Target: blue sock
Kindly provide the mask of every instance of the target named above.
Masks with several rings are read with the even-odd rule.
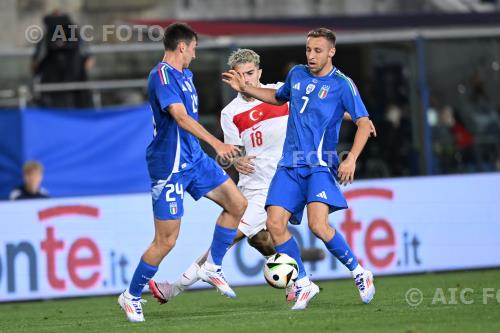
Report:
[[[140,297],[142,295],[142,291],[145,286],[158,270],[158,266],[154,266],[147,264],[141,257],[141,259],[135,271],[133,276],[128,290],[131,295],[136,297]]]
[[[298,265],[298,278],[296,279],[300,279],[307,276],[303,263],[301,259],[299,246],[298,245],[294,237],[292,236],[289,240],[284,243],[280,245],[275,246],[276,252],[278,253],[282,253],[286,254],[296,260],[296,261]]]
[[[356,257],[353,253],[351,249],[341,234],[337,230],[332,238],[329,242],[324,242],[328,250],[352,272],[358,265],[358,261]]]
[[[233,242],[237,232],[237,228],[232,229],[216,225],[214,231],[213,238],[209,254],[207,258],[207,261],[216,265],[220,266],[225,255],[227,251]]]

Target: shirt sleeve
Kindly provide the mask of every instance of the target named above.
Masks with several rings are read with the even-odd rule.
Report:
[[[343,105],[345,110],[349,113],[351,117],[353,122],[362,117],[368,117],[369,115],[365,106],[360,96],[358,89],[350,78],[346,78],[343,89],[342,98]]]
[[[243,143],[239,134],[239,131],[235,124],[234,124],[232,115],[226,112],[222,112],[221,115],[221,125],[224,135],[224,143],[229,144],[241,146],[243,146]]]
[[[291,75],[295,67],[289,71],[289,72],[285,81],[282,85],[280,85],[276,92],[275,96],[277,100],[284,101],[289,101],[290,99],[291,78],[292,75]]]
[[[173,77],[169,79],[168,74],[166,69],[164,72],[159,71],[158,76],[154,77],[155,92],[161,107],[162,111],[168,112],[168,107],[172,104],[178,103],[183,104],[183,102],[178,90],[175,88],[175,84],[173,81]]]

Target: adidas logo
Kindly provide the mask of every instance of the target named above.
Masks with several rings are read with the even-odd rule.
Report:
[[[293,84],[293,89],[300,90],[300,82],[296,83],[294,86]]]
[[[316,196],[320,198],[327,199],[327,195],[326,195],[325,191],[321,191],[323,192],[318,193]]]

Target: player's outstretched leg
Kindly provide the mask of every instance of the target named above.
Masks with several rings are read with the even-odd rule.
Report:
[[[149,280],[149,288],[153,296],[160,304],[164,304],[178,295],[183,292],[192,285],[199,280],[197,272],[200,268],[200,257],[196,262],[193,262],[177,281],[173,282],[172,284],[167,281],[162,282],[158,282],[153,279]],[[206,259],[206,254],[208,254],[208,251],[203,255]],[[204,258],[201,262],[202,264],[205,260]]]
[[[223,258],[232,244],[237,234],[237,227],[247,207],[247,201],[231,179],[228,180],[215,189],[207,193],[206,197],[220,205],[223,209],[216,223],[210,249],[205,263],[200,268],[197,273],[198,277],[202,280],[214,286],[222,294],[232,298],[236,297],[236,295],[227,282],[221,267]]]
[[[188,267],[188,269],[182,273],[181,277],[173,283],[169,283],[168,281],[158,282],[152,279],[149,282],[149,287],[153,295],[160,304],[164,304],[178,295],[183,292],[196,282],[200,280],[197,273],[200,268],[206,261],[209,251],[207,251]],[[275,250],[269,232],[262,230],[248,239],[248,243],[255,248],[266,258],[274,254]],[[232,244],[231,247],[233,246],[246,237],[241,230],[238,230],[237,235]]]
[[[367,304],[373,299],[375,292],[375,288],[373,282],[373,274],[369,271],[364,269],[358,262],[356,257],[342,235],[328,224],[328,207],[325,203],[319,202],[313,202],[308,205],[308,214],[309,226],[311,230],[318,238],[322,239],[328,250],[350,271],[363,303]]]
[[[270,232],[274,242],[276,244],[275,248],[277,252],[286,254],[295,259],[298,265],[298,277],[294,289],[296,302],[292,308],[294,310],[301,310],[306,308],[310,300],[319,293],[319,287],[309,280],[300,255],[300,249],[295,239],[288,230],[287,225],[290,218],[290,213],[282,207],[276,206],[269,206],[267,209],[268,214],[267,225],[268,231]]]
[[[118,298],[118,303],[126,315],[129,322],[140,322],[145,321],[141,304],[145,301],[141,299],[142,291],[145,286],[158,270],[158,266],[162,260],[170,251],[174,246],[179,232],[180,224],[180,220],[159,220],[155,219],[155,237],[153,241],[142,257],[135,271],[129,286]]]

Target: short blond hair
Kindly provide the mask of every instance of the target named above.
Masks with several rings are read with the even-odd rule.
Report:
[[[259,69],[260,65],[260,56],[254,51],[250,49],[242,49],[240,48],[233,52],[230,56],[228,60],[228,65],[229,65],[231,69],[233,69],[238,65],[247,63],[251,63],[255,64]]]
[[[26,162],[23,167],[23,174],[27,174],[32,172],[34,171],[38,171],[42,173],[43,173],[43,165],[39,162],[35,160],[31,160]]]

